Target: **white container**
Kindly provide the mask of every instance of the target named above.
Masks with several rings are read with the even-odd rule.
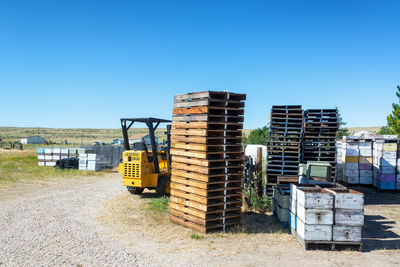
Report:
[[[297,196],[297,212],[299,212],[299,205],[305,208],[306,209],[332,209],[333,207],[333,195],[324,190],[317,189],[313,188],[302,188],[298,187],[296,192]]]
[[[362,234],[362,230],[360,226],[342,226],[334,225],[333,228],[333,241],[348,242],[361,242]]]
[[[92,160],[93,161],[97,159],[97,155],[95,154],[87,154],[87,158],[88,160]]]
[[[332,240],[332,225],[308,225],[303,223],[298,217],[297,219],[297,232],[302,239],[308,241],[328,241]]]
[[[346,147],[345,154],[344,152],[342,156],[359,156],[359,150],[357,149],[347,149]]]
[[[38,154],[38,158],[37,156],[38,160],[44,160],[45,159],[45,155],[43,154]]]
[[[363,210],[345,209],[336,209],[335,212],[335,225],[345,225],[360,226],[364,225],[364,214]]]
[[[41,161],[39,161],[38,164],[38,166],[45,166],[45,162]]]
[[[53,156],[51,155],[45,155],[45,158],[43,159],[48,160],[53,160]]]
[[[305,224],[332,225],[333,223],[333,212],[332,210],[322,209],[306,209],[300,205],[298,203],[297,206],[297,214],[298,218],[304,222]]]
[[[45,148],[44,151],[45,154],[52,154],[52,149],[50,148]]]
[[[370,149],[368,150],[360,150],[359,153],[360,156],[369,157],[367,156],[372,156],[372,150]]]
[[[49,166],[54,167],[56,164],[56,162],[45,162],[45,166]]]
[[[297,204],[296,200],[295,200],[291,198],[290,198],[289,202],[290,201],[289,209],[295,216],[297,213]]]
[[[334,188],[330,189],[326,189],[326,191],[330,192],[334,197],[334,205],[335,209],[347,209],[362,210],[364,207],[364,194],[354,190],[350,189],[343,189],[339,188],[337,189]]]
[[[382,157],[386,159],[396,159],[397,157],[397,152],[389,151],[385,151],[382,153]]]
[[[59,160],[61,158],[60,155],[53,155],[52,158],[54,160]]]
[[[61,150],[61,154],[68,154],[69,151],[68,148],[62,148]]]
[[[55,154],[60,154],[61,153],[61,149],[59,148],[52,148],[52,153]]]
[[[372,143],[370,142],[360,142],[359,144],[358,142],[359,148],[359,150],[370,150],[371,152],[372,148]]]

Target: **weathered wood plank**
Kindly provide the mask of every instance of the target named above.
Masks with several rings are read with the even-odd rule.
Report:
[[[177,102],[173,103],[173,108],[179,108],[190,107],[205,106],[209,105],[210,101],[209,99],[201,99],[203,100],[198,100],[187,102]]]
[[[211,176],[210,175],[193,172],[189,172],[177,169],[172,169],[171,172],[172,175],[181,176],[187,178],[189,178],[201,181],[208,182],[209,182]]]
[[[187,151],[184,150],[171,148],[170,150],[170,154],[173,155],[181,156],[192,157],[203,159],[206,159],[207,157],[207,153],[203,152]]]
[[[172,122],[172,128],[181,129],[207,129],[209,125],[209,123],[207,122]]]
[[[211,161],[204,159],[191,158],[179,156],[177,156],[177,155],[173,157],[173,161],[171,162],[177,162],[189,164],[201,166],[207,167],[211,165],[210,164]]]
[[[208,136],[208,133],[209,131],[205,129],[171,129],[171,135],[177,135],[194,136]]]
[[[182,184],[196,187],[202,189],[208,189],[208,184],[205,182],[190,179],[186,179],[182,177],[171,175],[171,182],[174,182]]]
[[[207,205],[199,202],[182,198],[175,195],[171,195],[170,200],[172,202],[183,205],[189,207],[197,209],[203,211],[207,211],[208,207]]]
[[[183,94],[179,94],[174,96],[174,101],[178,101],[189,100],[193,99],[206,98],[210,97],[210,91],[205,91],[201,92],[189,93]]]
[[[364,225],[364,212],[362,209],[358,210],[350,209],[335,209],[335,224],[338,225],[360,226]]]
[[[205,196],[203,196],[188,192],[179,190],[180,189],[172,188],[171,189],[171,196],[177,196],[182,198],[191,200],[195,201],[199,203],[206,204],[208,203],[208,198]]]
[[[203,106],[201,107],[182,108],[177,108],[173,109],[173,114],[205,114],[209,112],[209,107],[205,106]]]
[[[204,121],[209,121],[210,119],[209,115],[207,114],[201,114],[197,115],[189,115],[191,116],[185,115],[180,115],[178,116],[174,115],[173,117],[173,121],[182,122],[187,122]]]

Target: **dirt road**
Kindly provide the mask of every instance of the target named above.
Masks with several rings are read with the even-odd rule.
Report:
[[[351,252],[305,251],[290,234],[281,229],[275,218],[269,214],[250,213],[244,216],[243,227],[237,231],[229,233],[216,233],[205,235],[202,239],[196,240],[190,237],[193,232],[180,226],[169,223],[167,213],[163,214],[152,213],[142,208],[151,195],[147,194],[141,197],[131,195],[123,188],[118,173],[103,177],[93,177],[66,179],[58,179],[50,183],[17,186],[0,189],[0,265],[11,266],[32,265],[57,266],[61,265],[74,266],[95,266],[104,265],[122,266],[147,265],[204,266],[252,266],[257,265],[336,266],[340,265],[361,266],[397,266],[400,262],[400,215],[399,194],[384,195],[366,192],[369,197],[365,208],[366,222],[364,229],[364,252]]]

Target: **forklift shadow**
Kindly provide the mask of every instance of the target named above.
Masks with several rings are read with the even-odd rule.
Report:
[[[144,193],[140,194],[140,198],[144,199],[148,199],[159,198],[161,197],[154,192],[142,192]]]
[[[285,229],[276,217],[271,214],[261,213],[250,211],[242,212],[242,216],[240,228],[241,232],[256,234],[257,233],[289,233],[288,229]]]

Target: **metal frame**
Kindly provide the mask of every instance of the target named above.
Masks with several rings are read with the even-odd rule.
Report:
[[[161,123],[169,123],[173,121],[169,120],[155,118],[150,117],[148,118],[121,118],[121,125],[123,134],[124,142],[124,147],[126,150],[130,150],[128,131],[133,125],[136,122],[140,122],[146,124],[149,130],[150,139],[152,150],[152,155],[154,166],[155,173],[159,173],[159,166],[157,152],[157,145],[155,141],[155,131],[160,124]],[[167,125],[167,147],[168,149],[167,153],[169,153],[170,143],[170,135],[169,133],[170,129],[170,125]],[[129,123],[127,126],[127,122]]]

